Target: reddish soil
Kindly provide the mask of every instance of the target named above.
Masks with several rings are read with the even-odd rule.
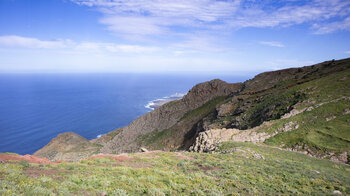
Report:
[[[209,171],[213,170],[214,171],[221,170],[221,168],[206,166],[199,166],[200,169],[204,171]]]
[[[113,154],[99,154],[89,157],[93,159],[96,158],[110,158],[114,160],[116,160],[116,165],[113,166],[124,166],[136,168],[142,168],[149,167],[153,166],[149,163],[139,162],[138,160],[140,159],[132,157],[131,157],[126,154],[115,155]],[[146,154],[142,153],[136,153],[138,156],[142,154],[146,155]],[[147,154],[148,155],[155,154],[147,152]]]
[[[89,158],[95,159],[93,158],[111,158],[117,161],[123,162],[124,161],[135,160],[135,158],[130,157],[126,154],[115,155],[113,154],[96,154],[98,155],[93,155]]]
[[[142,152],[136,153],[134,154],[143,158],[150,159],[156,158],[160,158],[160,156],[158,154],[164,151],[157,150],[155,151]]]
[[[54,168],[42,169],[44,168],[36,167],[29,167],[24,170],[26,175],[29,177],[35,178],[43,176],[47,176],[56,179],[61,180],[64,178],[61,176],[58,175],[60,174],[65,174],[68,172]]]
[[[176,152],[177,157],[181,160],[194,160],[194,158],[189,156],[183,155],[182,153],[178,152]]]
[[[6,162],[13,161],[27,161],[29,163],[47,164],[52,164],[53,162],[46,158],[42,158],[27,154],[28,155],[21,156],[23,155],[6,154],[0,154],[0,161]]]
[[[131,157],[128,156],[128,155],[120,154],[122,155],[118,155],[112,158],[114,159],[114,160],[123,162],[124,161],[131,161],[136,159]]]

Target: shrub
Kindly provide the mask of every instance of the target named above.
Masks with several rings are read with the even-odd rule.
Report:
[[[19,164],[24,168],[25,168],[29,167],[29,163],[26,161],[21,161]]]

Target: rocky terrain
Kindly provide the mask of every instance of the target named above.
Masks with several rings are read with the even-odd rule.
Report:
[[[96,139],[89,141],[72,133],[64,133],[53,140],[46,146],[34,154],[40,157],[45,157],[53,161],[60,160],[65,160],[69,161],[82,159],[98,153],[104,153],[113,154],[127,152],[137,152],[142,147],[151,150],[190,150],[198,152],[214,152],[218,144],[228,141],[247,141],[257,143],[263,143],[288,150],[296,151],[320,158],[328,159],[344,163],[349,163],[350,139],[349,117],[350,93],[350,59],[328,61],[310,66],[295,68],[263,73],[243,83],[229,84],[218,79],[196,85],[181,99],[167,103],[140,117],[127,126],[116,130]]]

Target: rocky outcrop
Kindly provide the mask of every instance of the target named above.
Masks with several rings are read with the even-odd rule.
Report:
[[[195,86],[180,100],[169,102],[154,110],[138,118],[129,125],[121,129],[120,133],[107,143],[103,144],[102,153],[131,152],[139,151],[139,146],[134,140],[140,135],[149,133],[155,130],[165,130],[176,124],[186,113],[199,107],[215,97],[222,96],[226,96],[238,92],[241,86],[241,83],[230,84],[217,79],[208,82],[200,83]]]
[[[271,122],[266,122],[262,125],[251,129],[244,130],[234,129],[225,129],[227,128],[219,129],[213,129],[199,133],[194,143],[189,150],[195,152],[211,152],[215,151],[217,147],[220,143],[229,141],[244,142],[260,143],[273,136],[278,132],[270,134],[263,132],[258,132],[259,129],[270,126]]]
[[[317,149],[313,148],[306,144],[298,144],[291,148],[285,148],[285,150],[296,152],[310,156],[317,158],[323,159],[327,159],[333,162],[341,163],[346,164],[350,164],[350,151],[346,151],[339,153],[340,152],[324,151],[323,153],[319,153],[319,152]]]
[[[189,148],[189,151],[196,152],[212,152],[216,150],[218,144],[219,144],[226,141],[230,141],[232,137],[240,132],[238,129],[213,129],[211,130],[205,131],[200,133],[196,139],[194,144]]]
[[[93,154],[97,152],[101,146],[100,145],[91,143],[90,141],[73,132],[65,132],[67,133],[60,134],[55,138],[50,141],[46,146],[39,150],[34,153],[35,156],[48,158],[52,161],[57,161],[61,160],[70,161],[76,161],[81,159],[86,158]]]

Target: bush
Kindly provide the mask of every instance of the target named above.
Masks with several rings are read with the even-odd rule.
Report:
[[[19,164],[24,168],[26,168],[30,166],[28,162],[26,161],[21,161]]]

